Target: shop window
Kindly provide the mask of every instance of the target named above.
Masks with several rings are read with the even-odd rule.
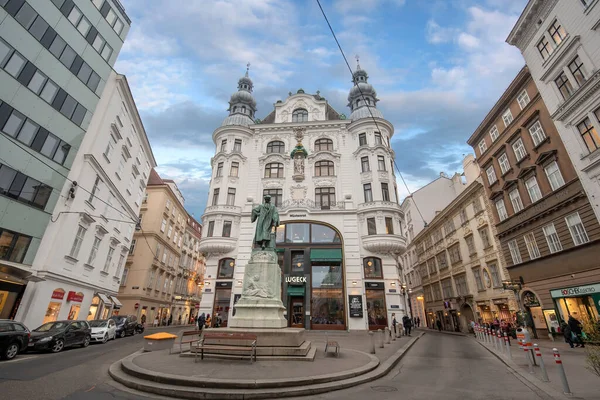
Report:
[[[283,225],[279,225],[276,229],[276,243],[284,243],[285,241],[285,225],[281,224]]]
[[[311,315],[312,329],[345,329],[345,307],[343,293],[343,278],[341,265],[312,265],[312,284]]]
[[[342,243],[339,235],[336,231],[331,228],[324,225],[312,224],[311,231],[311,239],[312,243]]]
[[[51,300],[48,305],[43,322],[43,324],[56,321],[58,318],[63,300],[65,295],[65,291],[59,288],[54,290],[51,296]]]
[[[233,279],[233,276],[235,264],[235,260],[230,258],[226,258],[219,261],[219,265],[217,279]]]
[[[291,268],[292,272],[304,272],[304,251],[292,251],[291,254]]]
[[[365,279],[383,279],[382,264],[381,259],[377,258],[371,257],[363,259],[364,275]]]
[[[385,301],[385,291],[378,289],[366,289],[366,295],[369,330],[384,329],[387,325],[387,315]]]
[[[295,224],[288,224],[286,232],[286,243],[304,243],[309,242],[309,232],[310,224],[293,223]]]
[[[211,317],[211,323],[212,327],[227,327],[228,323],[228,318],[231,299],[231,288],[217,288],[215,294],[215,298],[212,316]]]

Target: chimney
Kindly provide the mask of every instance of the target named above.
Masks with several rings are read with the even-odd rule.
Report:
[[[480,169],[478,165],[475,160],[475,157],[471,154],[467,154],[463,160],[464,175],[468,184],[474,182],[480,175]]]

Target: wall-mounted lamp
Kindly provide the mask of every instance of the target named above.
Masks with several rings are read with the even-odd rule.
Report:
[[[352,285],[357,285],[357,281],[352,281]]]
[[[394,287],[396,286],[396,283],[395,282],[391,282],[391,286]]]
[[[243,282],[241,281],[243,280],[237,280],[237,284],[241,286]]]
[[[212,284],[210,283],[212,282],[209,281],[205,282],[206,287],[207,286],[210,286]]]

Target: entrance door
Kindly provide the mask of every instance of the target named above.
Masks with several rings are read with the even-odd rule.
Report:
[[[290,326],[294,328],[304,328],[304,297],[291,297],[290,301],[291,305]]]
[[[385,291],[381,290],[367,289],[366,292],[369,330],[385,329],[387,325],[387,316],[385,300]]]

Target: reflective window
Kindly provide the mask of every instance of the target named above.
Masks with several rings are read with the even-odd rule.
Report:
[[[227,258],[219,260],[219,265],[217,279],[233,279],[233,276],[235,264],[235,260],[231,258]]]
[[[329,227],[324,225],[315,224],[311,224],[311,241],[314,243],[341,243],[340,237],[336,231]]]
[[[298,223],[294,223],[290,224],[287,224],[286,235],[286,243],[304,243],[309,242],[309,236],[310,224]]]
[[[297,109],[293,111],[292,118],[292,122],[307,122],[308,120],[308,111],[304,109]]]
[[[365,258],[363,261],[364,277],[367,279],[383,279],[383,276],[381,259],[372,257],[368,258]]]

